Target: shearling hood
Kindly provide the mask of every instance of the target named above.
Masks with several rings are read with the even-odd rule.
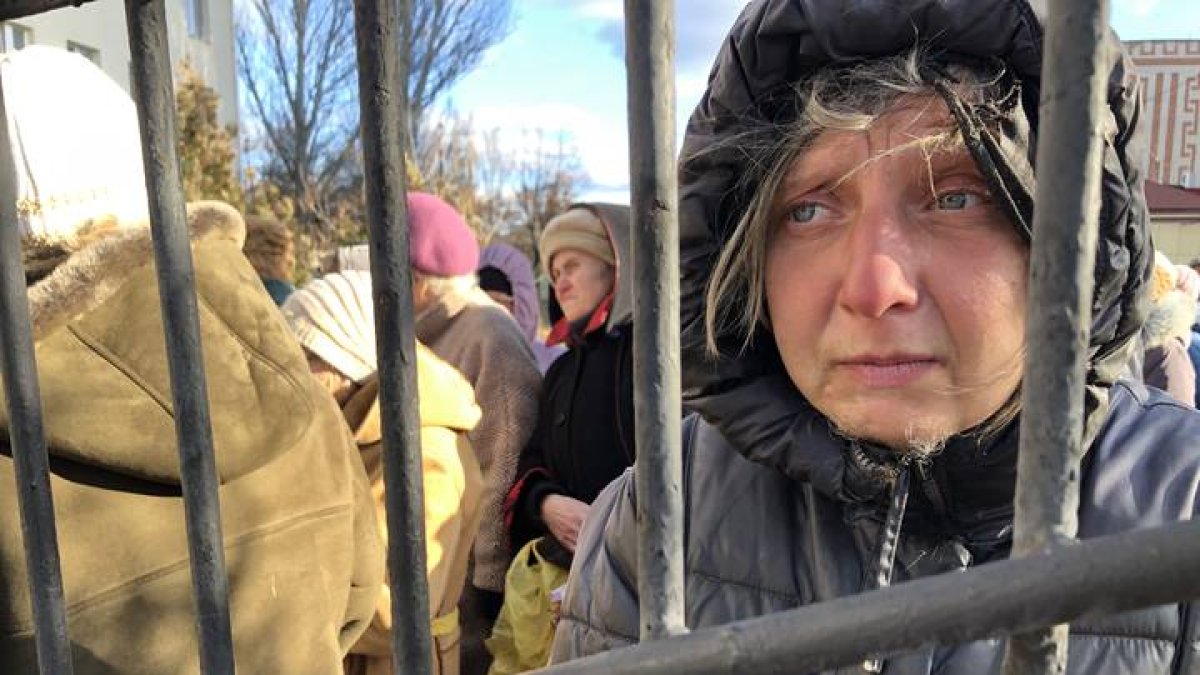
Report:
[[[148,225],[140,226],[113,227],[111,234],[82,242],[69,242],[64,245],[69,257],[46,276],[27,288],[35,340],[44,337],[73,319],[99,306],[127,282],[127,273],[148,263],[153,257],[151,232]],[[224,202],[200,201],[187,206],[187,223],[193,241],[224,240],[240,248],[244,245],[246,234],[244,221],[237,211]]]
[[[838,0],[755,0],[745,8],[723,44],[709,77],[709,86],[688,123],[680,167],[681,288],[685,398],[750,457],[776,466],[793,477],[815,480],[836,495],[844,496],[844,458],[831,438],[828,422],[799,394],[783,372],[773,340],[761,329],[746,354],[736,355],[741,343],[730,335],[717,336],[722,358],[706,358],[704,338],[705,289],[721,246],[748,204],[758,159],[729,141],[760,121],[786,122],[796,109],[780,103],[791,86],[823,66],[903,53],[919,41],[939,60],[959,62],[1000,59],[1020,84],[1020,101],[992,134],[1000,147],[1027,147],[1027,156],[1000,168],[1005,186],[1027,211],[1033,190],[1033,145],[1021,137],[1037,138],[1043,35],[1040,13],[1026,0],[869,0],[847,4]],[[1148,243],[1142,172],[1146,159],[1145,129],[1138,126],[1140,106],[1137,79],[1114,34],[1108,37],[1107,135],[1103,158],[1102,198],[1087,379],[1087,428],[1093,433],[1105,414],[1108,389],[1126,364],[1131,342],[1144,320],[1144,290],[1154,255]],[[794,452],[801,445],[826,451]]]
[[[43,404],[45,430],[51,457],[142,480],[176,487],[180,480],[168,369],[149,229],[136,227],[95,241],[74,253],[51,274],[28,289],[36,333],[35,346]],[[209,203],[189,208],[201,337],[219,477],[223,483],[262,466],[296,443],[312,420],[313,383],[304,358],[252,268],[240,253],[245,230],[240,215],[228,205]],[[8,426],[6,408],[0,407],[0,428]]]

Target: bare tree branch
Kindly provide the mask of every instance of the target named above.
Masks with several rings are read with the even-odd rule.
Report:
[[[261,151],[249,158],[258,171],[295,204],[298,229],[316,240],[328,242],[341,235],[336,220],[362,211],[358,108],[352,0],[244,0],[238,21],[237,68],[247,103],[247,123]],[[508,35],[512,20],[512,0],[412,0],[413,45],[401,46],[410,49],[409,101],[414,134],[437,99],[479,63],[485,51]],[[453,149],[442,161],[454,160],[442,168],[444,185],[459,185],[460,201],[474,201],[465,186],[473,191],[474,147],[469,134],[455,132],[446,137]],[[450,165],[463,159],[468,172],[456,175]],[[409,154],[417,157],[415,140]]]

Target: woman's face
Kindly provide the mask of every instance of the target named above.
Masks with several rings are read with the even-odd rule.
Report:
[[[550,264],[550,274],[556,299],[560,306],[566,319],[572,322],[588,316],[611,291],[613,287],[615,277],[614,268],[595,256],[577,249],[568,248],[555,253]]]
[[[766,300],[774,337],[788,374],[801,393],[847,435],[876,441],[898,450],[918,449],[979,424],[1001,407],[1015,391],[1022,374],[1027,278],[1027,246],[995,203],[969,154],[961,146],[935,151],[924,150],[912,141],[946,131],[953,123],[941,101],[922,100],[894,108],[865,132],[826,132],[792,164],[774,200],[771,241],[766,256]]]
[[[310,371],[326,391],[332,395],[339,405],[345,404],[353,394],[357,387],[355,383],[320,357],[306,349],[305,353]]]

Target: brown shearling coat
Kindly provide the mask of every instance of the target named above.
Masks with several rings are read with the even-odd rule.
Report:
[[[38,336],[36,346],[69,629],[76,675],[184,675],[200,671],[171,398],[155,273],[149,257],[148,232],[116,235],[78,253],[30,290]],[[239,234],[218,228],[199,236],[194,248],[200,327],[212,417],[237,672],[300,675],[340,674],[343,657],[369,623],[383,576],[383,553],[362,465],[335,404],[309,374],[305,358],[241,252]],[[29,594],[5,412],[0,412],[0,527],[0,673],[30,675],[37,672]]]

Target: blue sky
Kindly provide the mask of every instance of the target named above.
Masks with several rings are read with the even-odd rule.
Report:
[[[628,202],[628,159],[626,133],[626,101],[622,47],[622,0],[515,0],[516,23],[513,34],[486,54],[482,66],[457,85],[447,101],[459,113],[470,117],[479,131],[498,129],[506,147],[515,148],[537,143],[539,131],[543,143],[563,143],[577,151],[590,180],[581,193],[584,198]],[[677,125],[679,130],[702,93],[708,70],[726,31],[745,2],[741,0],[677,0]],[[1113,0],[1113,24],[1123,39],[1200,39],[1200,0]]]

